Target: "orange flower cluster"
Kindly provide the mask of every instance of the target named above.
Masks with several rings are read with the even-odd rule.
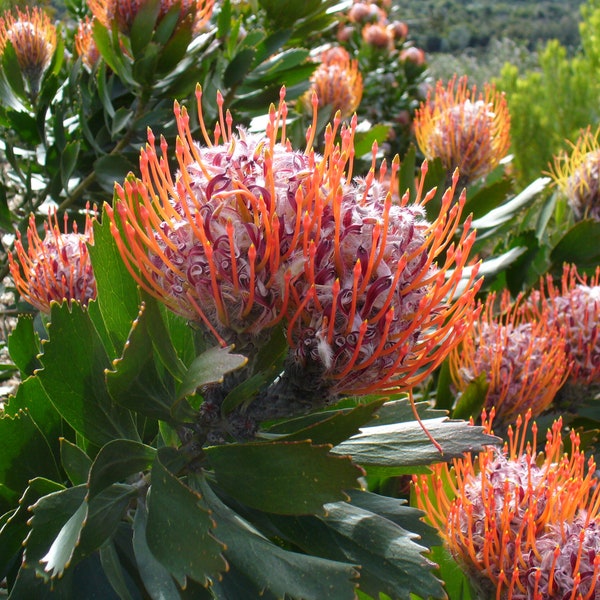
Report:
[[[600,483],[595,474],[596,466],[592,458],[586,460],[578,435],[571,430],[569,453],[564,452],[561,435],[562,423],[559,418],[547,433],[544,454],[536,455],[537,429],[535,422],[531,428],[533,442],[525,443],[530,416],[529,412],[524,419],[518,418],[515,431],[509,429],[509,441],[501,452],[491,447],[474,457],[453,460],[452,468],[445,464],[434,465],[432,475],[413,476],[418,505],[426,514],[428,520],[438,528],[452,555],[466,573],[480,597],[501,600],[591,600],[600,594]],[[490,432],[492,416],[483,422]]]
[[[101,57],[93,37],[93,20],[86,16],[86,18],[80,22],[74,40],[76,52],[81,58],[84,65],[91,70],[98,62]]]
[[[88,5],[94,16],[106,29],[111,29],[114,22],[119,31],[125,35],[129,35],[135,18],[144,4],[143,0],[87,0]],[[214,6],[214,0],[160,0],[159,21],[164,18],[166,14],[175,10],[179,10],[180,21],[190,18],[193,24],[193,31],[198,33],[211,17]]]
[[[363,87],[362,75],[358,69],[358,61],[350,59],[350,55],[344,48],[337,46],[322,52],[319,65],[310,79],[311,85],[303,98],[304,106],[312,107],[311,101],[313,93],[316,93],[320,106],[330,106],[333,114],[339,110],[343,119],[349,117],[355,112],[359,105],[362,97]]]
[[[93,244],[93,232],[92,217],[87,212],[84,234],[78,233],[77,224],[73,223],[72,232],[68,232],[68,218],[66,213],[64,219],[64,230],[61,234],[55,212],[49,212],[48,219],[44,224],[45,236],[41,240],[36,226],[35,217],[31,213],[27,230],[27,250],[24,246],[21,234],[17,231],[17,238],[15,242],[15,253],[8,253],[10,271],[18,291],[22,298],[44,313],[49,313],[51,302],[77,301],[84,305],[96,297],[96,285],[88,250],[87,243]]]
[[[600,383],[600,332],[598,325],[600,318],[600,266],[593,276],[579,275],[576,265],[565,265],[560,286],[555,285],[550,275],[540,282],[540,289],[533,292],[527,308],[535,317],[546,319],[551,326],[561,331],[566,343],[565,349],[568,359],[573,363],[569,376],[569,382],[584,385]]]
[[[495,408],[496,422],[504,426],[513,423],[517,416],[531,410],[535,417],[548,407],[569,374],[569,362],[566,355],[566,344],[561,329],[553,325],[546,310],[537,317],[527,317],[521,307],[521,298],[512,304],[509,293],[506,289],[500,300],[500,306],[496,307],[496,294],[488,295],[478,318],[470,332],[465,336],[461,344],[452,351],[449,357],[452,382],[461,393],[475,379],[484,374],[489,385],[484,406],[488,411]]]
[[[576,220],[590,218],[600,222],[600,145],[598,141],[600,129],[593,133],[590,126],[580,134],[575,143],[570,143],[571,147],[570,153],[565,152],[555,156],[552,170],[550,174],[559,188],[565,195]]]
[[[457,80],[455,76],[445,87],[442,81],[437,82],[434,94],[429,93],[427,99],[416,111],[414,124],[416,139],[419,147],[427,159],[432,160],[438,157],[447,171],[451,173],[458,167],[463,183],[472,182],[484,177],[495,169],[508,152],[510,144],[510,117],[505,97],[492,86],[486,85],[483,92],[478,94],[476,87],[469,89],[467,76],[464,76]]]
[[[223,111],[223,97],[217,96],[220,117],[211,140],[202,117],[201,88],[197,87],[198,117],[206,146],[200,146],[192,137],[187,109],[174,104],[179,134],[175,154],[179,168],[174,176],[169,166],[167,142],[160,140],[160,155],[152,131],[140,158],[141,180],[131,176],[117,189],[114,209],[107,207],[113,233],[124,261],[140,286],[182,316],[202,324],[224,344],[234,342],[239,349],[247,338],[284,323],[296,372],[318,372],[334,394],[406,389],[423,380],[444,358],[473,321],[472,299],[479,286],[474,267],[466,281],[466,291],[453,302],[474,238],[467,221],[456,244],[451,241],[460,224],[465,197],[454,203],[454,186],[445,193],[439,219],[430,224],[425,218],[424,206],[436,192],[423,193],[424,176],[412,205],[407,194],[396,205],[384,182],[388,169],[384,162],[376,175],[374,147],[373,165],[366,178],[352,177],[356,118],[347,126],[339,116],[326,128],[323,157],[313,150],[317,98],[312,99],[315,109],[304,152],[293,150],[285,136],[287,108],[283,89],[278,108],[271,106],[266,133],[259,135],[233,129],[232,117]],[[394,182],[400,163],[396,159],[390,167]],[[442,254],[445,258],[440,266],[435,260]]]
[[[13,12],[9,11],[4,13],[0,18],[0,55],[4,53],[8,42],[12,44],[25,81],[32,97],[37,96],[42,78],[51,63],[57,45],[56,30],[49,17],[40,7],[26,7],[24,11],[18,8]]]

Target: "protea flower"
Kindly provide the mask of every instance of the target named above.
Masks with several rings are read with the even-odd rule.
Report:
[[[339,110],[343,119],[349,117],[357,110],[361,100],[363,91],[362,75],[358,69],[358,64],[356,60],[351,60],[350,56],[344,48],[338,46],[330,48],[322,53],[320,58],[321,62],[310,79],[311,86],[304,96],[304,104],[308,107],[312,107],[312,96],[315,92],[321,106],[330,106],[333,114]]]
[[[0,17],[0,56],[4,53],[8,42],[12,44],[20,67],[30,95],[35,98],[38,94],[41,81],[53,58],[57,42],[56,29],[45,12],[40,7],[26,8],[24,10],[18,9],[6,12]]]
[[[272,105],[265,134],[249,134],[241,128],[234,132],[231,116],[223,112],[223,97],[217,96],[220,117],[211,140],[202,119],[201,88],[197,88],[198,115],[206,146],[199,145],[191,135],[187,110],[174,104],[179,136],[175,153],[179,168],[176,174],[170,172],[167,143],[161,138],[159,156],[152,131],[140,159],[141,180],[130,176],[123,186],[117,186],[115,208],[107,207],[113,233],[126,264],[140,285],[179,314],[211,330],[222,344],[234,342],[239,349],[280,322],[286,328],[290,351],[285,370],[276,386],[264,392],[274,406],[290,407],[288,390],[304,390],[305,409],[313,400],[324,403],[343,394],[406,388],[423,379],[440,363],[473,320],[472,299],[478,287],[475,267],[471,270],[464,294],[452,303],[474,239],[468,220],[455,246],[451,241],[459,224],[464,198],[453,204],[454,187],[446,192],[439,218],[433,223],[426,222],[423,207],[436,191],[423,194],[424,175],[413,205],[406,194],[396,206],[384,182],[388,169],[383,165],[377,178],[374,165],[366,178],[352,178],[356,118],[342,126],[340,115],[326,128],[323,157],[313,151],[317,98],[313,97],[315,112],[304,152],[293,149],[285,138],[286,109],[284,89],[277,109]],[[393,181],[400,166],[396,158],[391,168]],[[435,262],[441,253],[446,253],[442,266]]]
[[[88,5],[94,16],[104,27],[111,29],[114,22],[118,30],[125,35],[129,35],[133,23],[145,0],[87,0]],[[193,32],[198,32],[211,18],[215,0],[160,0],[159,21],[170,11],[175,7],[179,7],[180,21],[188,18],[192,20]]]
[[[598,325],[600,318],[600,266],[592,277],[579,275],[575,265],[565,265],[560,286],[556,286],[550,276],[540,282],[540,289],[534,292],[527,308],[537,315],[543,313],[549,324],[562,331],[566,343],[565,348],[568,358],[573,364],[569,378],[569,383],[585,385],[600,383],[600,331]]]
[[[598,140],[600,129],[593,133],[589,127],[580,134],[575,143],[570,143],[571,147],[570,153],[565,152],[555,156],[551,175],[559,188],[565,195],[573,213],[574,217],[577,221],[588,218],[600,221],[600,186],[599,182],[600,170],[600,147]]]
[[[426,512],[427,517],[439,530],[452,555],[466,573],[481,597],[502,600],[589,600],[600,595],[600,485],[595,473],[596,466],[592,458],[586,461],[578,436],[573,430],[570,435],[571,452],[564,454],[561,436],[562,420],[557,420],[547,434],[544,454],[536,455],[537,429],[535,424],[531,427],[533,443],[524,443],[530,416],[529,412],[524,419],[518,418],[515,432],[509,429],[509,441],[501,452],[491,447],[474,459],[470,456],[453,461],[452,469],[446,464],[434,464],[432,475],[413,477],[419,506]],[[485,419],[486,426],[490,429],[490,421]]]
[[[445,87],[441,80],[437,82],[434,95],[428,94],[427,100],[420,105],[415,114],[414,126],[416,139],[419,147],[427,159],[439,158],[444,166],[450,173],[459,168],[462,183],[472,182],[484,177],[497,167],[508,151],[510,143],[510,117],[505,97],[491,85],[485,85],[483,92],[477,93],[476,87],[469,89],[467,76],[458,79],[452,78]]]
[[[92,217],[87,212],[84,233],[79,233],[75,222],[73,222],[72,231],[68,232],[68,216],[64,216],[64,229],[61,234],[56,212],[50,211],[47,220],[44,224],[45,236],[41,240],[36,226],[34,214],[30,215],[27,231],[27,248],[24,247],[21,235],[18,231],[15,243],[15,252],[8,254],[10,271],[17,289],[22,298],[44,313],[50,313],[50,302],[77,301],[84,305],[96,297],[96,285],[88,250],[87,244],[93,244],[93,232]]]
[[[494,406],[496,422],[504,427],[512,423],[518,415],[530,410],[535,418],[548,407],[569,374],[569,362],[566,355],[565,342],[561,330],[551,323],[547,313],[540,314],[538,318],[526,318],[520,306],[521,298],[511,305],[509,292],[505,291],[501,298],[499,310],[495,310],[496,294],[488,295],[479,318],[460,345],[451,352],[450,361],[452,380],[457,389],[462,392],[475,379],[484,374],[488,385],[484,407],[489,412]]]
[[[93,20],[86,16],[84,20],[80,21],[74,40],[76,53],[80,56],[83,63],[89,70],[93,69],[100,59],[100,55],[93,36]]]

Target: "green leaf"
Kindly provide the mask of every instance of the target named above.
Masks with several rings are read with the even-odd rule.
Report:
[[[85,438],[99,446],[115,438],[139,439],[131,413],[116,404],[109,395],[106,385],[104,372],[110,367],[109,357],[95,328],[84,309],[75,303],[53,304],[51,311],[50,339],[44,346],[45,351],[42,358],[43,368],[38,375],[43,386],[51,401],[63,418],[79,433]],[[69,358],[69,368],[65,370],[65,357]]]
[[[600,247],[597,240],[600,239],[600,222],[589,220],[579,222],[575,225],[561,238],[552,251],[550,257],[557,271],[561,271],[564,263],[575,264],[580,268],[580,272],[586,269],[593,269],[600,264]]]
[[[152,470],[152,483],[148,505],[148,519],[146,533],[147,544],[151,552],[161,564],[169,570],[181,586],[185,587],[187,576],[204,585],[216,581],[228,566],[222,555],[224,547],[214,536],[214,522],[200,494],[187,486],[170,472],[161,462],[163,453],[159,452]]]
[[[472,222],[472,227],[479,230],[495,228],[509,221],[521,210],[530,203],[531,203],[536,196],[543,191],[550,181],[549,177],[542,177],[534,181],[516,196],[509,201],[494,209]]]
[[[68,190],[71,177],[77,164],[81,145],[79,141],[73,141],[66,144],[60,156],[60,169],[61,181],[64,189]]]
[[[206,501],[217,524],[216,529],[220,538],[226,545],[225,555],[231,566],[230,570],[224,574],[222,582],[216,582],[213,586],[219,597],[257,598],[262,596],[280,598],[301,598],[305,600],[321,600],[333,597],[337,600],[354,600],[357,571],[352,564],[321,558],[287,550],[276,545],[259,533],[254,526],[221,502],[211,489],[205,480],[198,480],[197,484]],[[234,578],[241,578],[243,589],[236,589]],[[234,595],[229,594],[233,585]]]
[[[12,330],[8,337],[8,349],[11,358],[20,371],[22,378],[32,375],[35,370],[41,367],[38,357],[40,350],[40,344],[39,337],[35,331],[32,316],[23,315],[18,318],[16,325]]]
[[[16,52],[10,39],[8,39],[3,50],[1,59],[2,69],[5,77],[15,95],[23,99],[26,98],[26,94],[23,76],[23,71],[19,63]]]
[[[62,485],[44,478],[37,477],[31,480],[23,495],[19,500],[18,508],[12,512],[0,527],[0,578],[4,578],[15,559],[19,557],[25,539],[29,531],[28,521],[32,517],[29,508],[41,497],[65,488]]]
[[[317,414],[322,418],[285,436],[285,441],[302,440],[309,440],[314,444],[330,444],[335,445],[341,443],[359,431],[360,427],[372,420],[375,412],[379,409],[387,398],[380,398],[357,406],[351,409],[324,411]],[[291,425],[294,420],[289,421]],[[279,425],[285,426],[285,423]]]
[[[435,462],[446,461],[462,456],[466,451],[480,451],[485,445],[501,443],[499,438],[485,434],[482,427],[469,425],[466,421],[452,421],[446,417],[423,420],[423,426],[442,448],[443,452],[439,452],[417,421],[366,427],[362,428],[359,434],[333,448],[332,453],[340,455],[349,455],[356,464],[384,466],[413,466],[430,464]]]
[[[251,66],[256,52],[253,48],[244,48],[234,57],[225,70],[223,77],[224,85],[228,88],[233,87],[243,81]]]
[[[99,552],[100,559],[103,571],[121,600],[133,600],[126,581],[121,563],[114,543],[110,541],[100,547]]]
[[[141,579],[148,594],[152,600],[179,600],[180,598],[177,588],[169,572],[154,556],[148,547],[146,539],[147,517],[146,505],[142,502],[138,502],[133,524],[133,548],[137,565]]]
[[[2,485],[0,489],[0,513],[4,513],[15,505],[17,500],[31,479],[40,476],[46,476],[51,479],[58,480],[60,476],[53,454],[44,435],[28,413],[20,411],[13,416],[4,415],[0,416],[0,481]]]
[[[295,442],[277,441],[207,447],[205,451],[217,482],[225,491],[241,502],[266,512],[281,514],[308,514],[322,512],[323,504],[347,497],[344,490],[358,487],[357,479],[363,474],[362,470],[346,458],[334,456],[330,453],[331,445],[313,445],[309,442]],[[245,485],[239,486],[242,479]]]
[[[122,357],[113,361],[113,370],[106,372],[106,378],[108,390],[114,401],[120,405],[147,417],[172,422],[171,409],[175,401],[175,386],[171,375],[163,370],[159,372],[153,349],[152,341],[148,333],[146,325],[148,318],[145,312],[145,304],[141,305],[138,315],[131,327],[131,332],[123,353]]]
[[[457,399],[456,405],[452,414],[453,418],[458,419],[468,419],[471,417],[478,417],[485,402],[486,396],[489,386],[486,373],[481,373],[478,377],[471,381]]]
[[[373,143],[377,142],[379,146],[386,140],[391,128],[386,125],[378,124],[369,128],[369,131],[364,131],[356,132],[355,137],[355,142],[354,147],[356,156],[360,157],[371,154]]]
[[[495,209],[505,201],[513,186],[513,182],[507,178],[503,178],[483,187],[479,189],[472,196],[467,192],[467,199],[463,211],[464,215],[472,214],[474,219],[484,218],[491,210]]]
[[[147,0],[140,5],[132,25],[129,37],[130,38],[134,59],[140,57],[152,38],[154,29],[158,18],[161,6],[160,0]]]
[[[89,490],[88,501],[114,483],[120,482],[133,475],[149,470],[156,454],[156,450],[141,443],[128,440],[114,440],[102,447],[96,456],[89,472],[88,485]]]
[[[178,64],[184,57],[193,37],[191,23],[187,22],[179,26],[175,33],[171,37],[164,47],[158,58],[157,67],[158,74],[168,74],[173,71]]]
[[[125,155],[116,153],[102,156],[97,159],[94,163],[93,170],[95,174],[97,182],[104,191],[108,194],[114,193],[114,186],[115,182],[120,182],[124,181],[128,173],[136,169],[136,166]]]
[[[97,287],[97,300],[103,322],[114,347],[115,351],[111,358],[117,357],[121,353],[129,335],[132,322],[137,316],[140,302],[136,284],[126,267],[117,248],[116,243],[110,231],[110,222],[104,209],[102,216],[102,222],[94,224],[94,245],[89,247],[89,251]]]
[[[180,399],[187,395],[192,394],[200,387],[210,384],[221,383],[226,374],[241,368],[247,364],[248,359],[240,354],[230,354],[234,346],[224,347],[215,347],[208,350],[203,353],[196,358],[189,367],[179,388],[177,396]]]
[[[393,598],[409,600],[411,591],[430,597],[442,598],[444,594],[441,583],[433,574],[434,563],[425,558],[423,554],[427,549],[416,542],[418,536],[386,518],[357,506],[341,502],[326,505],[326,515],[320,518],[331,531],[335,546],[339,547],[339,557],[359,565],[361,574],[359,582],[360,588],[375,598],[382,592]]]
[[[72,484],[76,486],[87,482],[92,461],[84,451],[76,445],[61,437],[60,442],[61,462],[64,469]]]

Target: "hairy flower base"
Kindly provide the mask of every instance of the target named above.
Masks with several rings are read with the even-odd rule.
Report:
[[[512,305],[509,292],[505,292],[496,311],[496,294],[488,295],[479,318],[472,329],[464,338],[460,346],[455,348],[450,355],[450,367],[453,383],[462,393],[471,382],[482,375],[486,377],[488,387],[484,407],[489,411],[494,407],[496,424],[504,428],[519,415],[531,410],[534,417],[544,411],[551,403],[568,376],[570,365],[566,355],[564,338],[561,331],[552,324],[547,313],[534,317],[526,318],[521,306],[521,297]]]
[[[470,457],[453,461],[452,472],[447,464],[434,465],[434,475],[413,477],[419,505],[425,512],[429,520],[438,527],[453,556],[473,581],[475,587],[500,600],[562,600],[566,598],[589,600],[600,594],[600,492],[593,459],[586,460],[577,433],[570,433],[571,452],[563,453],[561,434],[562,422],[557,420],[548,432],[544,454],[536,456],[537,427],[532,425],[533,443],[524,443],[530,416],[529,412],[524,420],[518,419],[516,432],[509,428],[509,442],[501,453],[491,448],[479,454],[475,461]],[[484,418],[485,426],[490,429],[492,423]]]
[[[88,212],[84,234],[77,233],[77,224],[73,223],[73,233],[67,232],[67,218],[65,214],[64,233],[60,233],[56,213],[49,213],[48,220],[44,223],[45,235],[43,241],[39,236],[34,217],[31,213],[27,233],[27,250],[23,244],[19,231],[15,243],[15,252],[8,255],[10,271],[18,291],[22,298],[44,313],[50,313],[50,303],[75,300],[84,305],[96,297],[96,285],[87,247],[88,243],[93,244],[93,234],[92,221]]]
[[[505,97],[491,86],[486,85],[483,93],[477,94],[476,88],[468,90],[466,77],[459,78],[458,83],[454,77],[445,88],[440,80],[437,83],[434,96],[429,95],[426,101],[417,109],[414,122],[416,139],[419,147],[427,159],[439,158],[446,169],[451,172],[458,167],[463,182],[470,182],[484,177],[492,171],[507,154],[510,144],[510,118]]]

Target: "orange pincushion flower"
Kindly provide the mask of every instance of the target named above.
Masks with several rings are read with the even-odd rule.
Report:
[[[24,11],[17,8],[14,12],[5,12],[0,18],[0,54],[4,53],[7,43],[11,42],[24,78],[32,96],[36,97],[43,76],[51,62],[57,45],[56,29],[45,12],[39,7],[30,8],[26,7]]]
[[[85,306],[92,299],[96,298],[96,285],[88,250],[87,243],[93,244],[93,232],[92,219],[88,213],[86,217],[85,230],[83,234],[78,233],[76,223],[73,223],[72,232],[68,232],[66,214],[64,218],[64,232],[60,232],[56,213],[50,212],[44,226],[46,236],[42,240],[37,231],[34,214],[30,215],[27,233],[27,250],[23,244],[21,235],[18,231],[15,243],[15,252],[8,254],[10,271],[18,291],[22,298],[44,313],[50,313],[50,303],[75,300]]]
[[[544,454],[536,456],[537,426],[532,426],[533,443],[524,443],[530,416],[529,412],[524,419],[518,418],[515,432],[509,428],[509,441],[501,452],[491,447],[474,458],[470,456],[452,461],[452,469],[446,464],[434,464],[432,475],[413,476],[418,505],[426,514],[429,521],[437,527],[452,555],[466,573],[481,597],[500,600],[591,600],[600,594],[600,487],[593,458],[587,460],[580,446],[579,437],[573,430],[570,435],[571,451],[564,453],[561,436],[562,420],[557,420],[547,434]],[[492,422],[484,416],[484,424],[490,432]]]
[[[566,353],[572,364],[569,380],[572,383],[588,385],[600,383],[600,329],[597,325],[600,321],[600,266],[592,277],[580,276],[575,265],[565,265],[560,286],[556,286],[550,276],[540,282],[540,289],[533,292],[527,308],[537,315],[543,314],[551,326],[561,331],[566,343]]]
[[[204,325],[223,343],[240,342],[241,336],[258,335],[280,322],[288,329],[290,371],[306,383],[308,372],[334,395],[405,389],[422,380],[439,364],[473,322],[472,299],[479,286],[472,268],[465,293],[453,302],[474,238],[468,220],[456,245],[451,242],[458,227],[465,196],[453,203],[454,187],[445,193],[439,219],[429,224],[423,207],[435,194],[435,190],[423,194],[424,174],[412,205],[407,194],[395,205],[386,183],[387,167],[382,165],[376,178],[374,147],[373,166],[366,178],[353,177],[353,141],[358,119],[342,126],[340,115],[326,128],[323,157],[313,151],[317,98],[312,98],[315,109],[305,151],[294,151],[285,137],[286,107],[283,89],[278,110],[272,105],[265,135],[249,134],[241,128],[234,134],[230,113],[223,115],[223,97],[217,96],[220,116],[213,141],[207,134],[201,111],[201,88],[197,88],[198,116],[206,147],[193,141],[187,109],[174,105],[179,134],[176,152],[179,170],[174,177],[169,167],[167,142],[161,139],[159,157],[152,132],[140,158],[141,179],[130,176],[123,186],[117,186],[115,208],[106,207],[112,231],[127,266],[140,285],[179,314]],[[392,189],[400,166],[397,158],[392,165]],[[442,253],[445,257],[443,264],[435,262]]]
[[[571,143],[571,153],[561,153],[555,157],[551,175],[558,186],[565,195],[576,220],[590,218],[600,222],[600,145],[598,139],[600,135],[600,128],[593,133],[589,127],[580,134],[575,143]]]
[[[83,63],[88,69],[92,69],[99,61],[100,55],[93,36],[93,18],[86,17],[85,19],[80,22],[74,39],[76,52],[81,58]]]
[[[510,144],[510,117],[505,97],[492,86],[485,85],[483,93],[478,94],[476,88],[469,89],[466,76],[457,80],[454,76],[445,88],[442,81],[437,81],[434,97],[429,94],[426,101],[416,110],[414,123],[416,139],[419,147],[427,159],[439,158],[446,169],[451,172],[458,167],[463,182],[471,182],[484,177],[492,171],[507,154]]]
[[[363,88],[362,76],[358,68],[358,61],[350,59],[348,52],[343,47],[333,47],[321,53],[321,62],[311,77],[311,87],[304,96],[304,104],[310,107],[313,91],[317,96],[321,106],[330,105],[333,112],[340,110],[343,119],[351,116],[357,109],[362,98]]]
[[[547,311],[536,318],[527,319],[520,307],[521,297],[512,305],[509,292],[505,291],[501,298],[499,310],[495,310],[496,294],[489,294],[480,316],[469,333],[465,336],[460,346],[455,348],[450,355],[450,367],[453,383],[460,392],[464,391],[471,381],[484,374],[489,385],[484,406],[489,412],[494,406],[496,422],[504,426],[513,423],[515,418],[529,409],[535,417],[548,407],[570,372],[562,332],[549,321]]]
[[[106,28],[110,29],[115,21],[118,30],[125,35],[129,34],[136,16],[144,4],[144,0],[87,0],[88,5],[94,16]],[[214,6],[214,0],[160,0],[159,21],[174,7],[179,6],[180,22],[191,16],[194,32],[198,32],[211,18]]]

